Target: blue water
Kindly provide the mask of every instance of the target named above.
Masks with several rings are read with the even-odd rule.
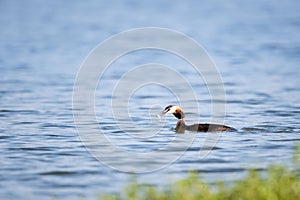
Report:
[[[130,66],[156,62],[173,67],[189,80],[196,93],[200,109],[196,111],[191,107],[185,107],[187,122],[191,123],[197,120],[209,123],[211,114],[211,104],[210,97],[204,82],[195,75],[192,67],[178,57],[150,50],[135,52],[122,58],[111,66],[104,79],[108,85],[97,90],[95,107],[100,129],[115,143],[131,152],[149,152],[161,147],[172,141],[180,145],[184,137],[191,135],[196,138],[189,148],[172,148],[167,150],[170,155],[182,152],[182,156],[158,170],[137,175],[138,181],[162,186],[170,182],[186,176],[186,171],[195,170],[201,172],[201,176],[209,183],[219,179],[228,182],[242,178],[250,167],[264,171],[269,165],[277,163],[290,166],[294,146],[300,139],[300,73],[299,69],[300,63],[300,3],[296,1],[274,2],[270,1],[228,1],[223,4],[211,1],[192,1],[186,4],[179,1],[140,2],[132,1],[88,1],[0,1],[0,133],[0,199],[96,199],[101,192],[120,192],[132,176],[109,167],[95,159],[81,141],[74,122],[72,108],[72,94],[77,72],[87,55],[96,45],[112,35],[132,28],[145,27],[160,27],[172,29],[186,34],[204,47],[214,62],[222,78],[226,95],[226,115],[224,123],[235,127],[239,130],[218,135],[219,139],[205,159],[199,156],[203,148],[203,142],[208,135],[189,133],[175,137],[173,128],[177,120],[172,116],[166,116],[161,132],[153,139],[130,140],[124,131],[120,131],[118,125],[111,116],[106,115],[109,109],[111,97],[109,96],[114,84]],[[121,122],[125,124],[131,119],[139,126],[151,126],[151,114],[169,104],[178,103],[175,97],[166,89],[154,85],[136,91],[129,100],[128,108],[131,118]],[[115,166],[124,166],[134,164],[134,158],[125,163],[121,153],[119,158],[111,159]],[[143,165],[162,164],[163,159],[149,160]],[[134,134],[146,133],[133,129]]]

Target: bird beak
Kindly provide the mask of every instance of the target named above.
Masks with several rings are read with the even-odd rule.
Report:
[[[157,115],[158,118],[161,119],[161,116],[165,115],[168,111],[164,110],[158,114]]]
[[[163,110],[160,114],[160,116],[162,116],[166,114],[168,114],[166,113],[170,110]]]

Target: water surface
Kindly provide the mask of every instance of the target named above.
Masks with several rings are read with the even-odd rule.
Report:
[[[239,130],[222,134],[210,153],[204,158],[200,158],[200,152],[205,150],[204,143],[207,134],[198,134],[190,133],[195,139],[189,148],[179,148],[167,149],[171,155],[182,151],[183,155],[171,164],[155,172],[137,175],[137,179],[141,182],[162,185],[186,176],[186,171],[195,170],[201,172],[201,176],[209,183],[219,179],[228,182],[244,177],[246,169],[253,168],[264,171],[267,166],[276,163],[290,165],[295,143],[299,142],[300,94],[299,82],[300,46],[299,34],[300,28],[299,3],[295,1],[277,2],[260,1],[248,3],[242,1],[228,2],[223,5],[209,1],[194,2],[183,5],[178,1],[144,2],[122,1],[113,4],[108,1],[92,1],[88,3],[79,1],[27,2],[1,1],[0,6],[0,21],[1,27],[0,36],[0,142],[0,195],[1,199],[79,199],[83,197],[94,199],[100,192],[119,192],[132,176],[105,166],[92,157],[81,141],[73,121],[72,104],[72,92],[77,72],[81,64],[92,48],[111,35],[131,28],[153,26],[168,28],[183,32],[203,45],[215,63],[223,80],[226,97],[226,111],[225,124],[233,126]],[[185,109],[188,124],[199,121],[209,122],[211,118],[211,100],[204,82],[185,61],[173,55],[151,50],[136,52],[121,58],[112,65],[103,79],[107,84],[96,91],[96,115],[99,122],[99,128],[114,142],[120,143],[120,148],[133,152],[148,152],[162,147],[175,138],[174,127],[177,120],[172,116],[166,116],[161,132],[154,139],[144,138],[134,141],[120,129],[112,116],[108,115],[110,110],[111,91],[116,81],[131,67],[151,62],[170,66],[189,80],[197,96],[197,102],[200,106],[197,111],[187,103]],[[131,116],[130,120],[143,127],[149,127],[152,111],[170,104],[181,103],[166,89],[153,84],[136,91],[129,100],[128,109]],[[123,159],[114,159],[115,165],[126,165]],[[179,147],[185,135],[176,136],[176,141]],[[150,160],[143,165],[150,165],[161,160]],[[122,122],[127,125],[129,118]]]

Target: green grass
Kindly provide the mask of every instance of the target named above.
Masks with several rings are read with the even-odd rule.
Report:
[[[119,194],[111,195],[108,194],[101,196],[101,199],[110,200],[187,200],[262,200],[300,200],[299,156],[299,147],[295,151],[296,157],[294,160],[294,169],[289,169],[283,166],[270,166],[267,171],[263,173],[255,170],[250,170],[245,178],[239,181],[233,182],[230,186],[220,182],[213,186],[202,181],[197,173],[191,173],[185,178],[169,185],[163,189],[158,189],[152,185],[139,184],[135,181],[133,181],[126,187],[125,191]]]

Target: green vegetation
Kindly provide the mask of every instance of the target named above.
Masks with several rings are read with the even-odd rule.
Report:
[[[253,170],[249,171],[247,176],[243,179],[235,182],[230,185],[226,185],[222,182],[216,183],[216,186],[212,186],[202,181],[199,177],[197,173],[190,173],[187,178],[178,181],[164,189],[158,189],[154,186],[150,185],[145,185],[139,184],[135,181],[128,185],[124,193],[116,195],[105,195],[101,197],[101,199],[110,200],[183,200],[251,200],[286,200],[290,199],[292,200],[300,199],[299,155],[299,147],[295,151],[296,156],[294,159],[294,169],[289,169],[283,166],[273,166],[268,168],[267,172],[261,172]]]

